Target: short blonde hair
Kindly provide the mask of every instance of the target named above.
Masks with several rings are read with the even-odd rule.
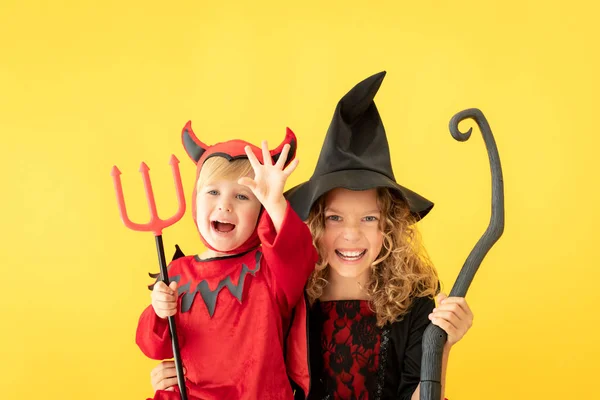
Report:
[[[223,157],[218,156],[214,156],[207,159],[202,166],[199,172],[196,185],[196,190],[205,185],[216,180],[233,180],[237,181],[239,178],[246,177],[254,178],[254,171],[248,159],[246,158],[237,159],[230,161]]]
[[[414,299],[418,297],[434,297],[438,290],[438,278],[437,273],[422,247],[420,236],[415,225],[415,219],[412,215],[406,202],[394,195],[386,188],[377,188],[377,200],[381,213],[380,229],[383,234],[383,244],[380,253],[371,266],[371,276],[365,288],[369,296],[370,303],[377,317],[377,325],[381,326],[403,319]],[[307,284],[307,293],[311,304],[321,296],[328,282],[329,267],[322,257],[324,253],[320,242],[325,230],[325,203],[326,193],[311,208],[307,222],[313,236],[313,242],[319,253],[317,265]]]

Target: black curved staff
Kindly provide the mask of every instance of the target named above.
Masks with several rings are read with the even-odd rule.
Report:
[[[490,224],[469,255],[464,264],[452,289],[449,296],[464,297],[484,257],[502,234],[504,229],[504,196],[502,170],[497,148],[494,138],[487,120],[479,109],[472,108],[457,113],[450,121],[449,128],[452,135],[458,141],[468,141],[472,131],[472,127],[465,133],[459,132],[458,123],[468,118],[475,120],[482,133],[489,157],[492,177],[492,211]],[[421,368],[421,375],[420,400],[441,400],[441,376],[443,347],[447,339],[446,332],[431,323],[425,330],[422,343],[423,349]]]

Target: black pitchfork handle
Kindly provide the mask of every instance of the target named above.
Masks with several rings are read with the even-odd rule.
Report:
[[[452,136],[459,141],[468,141],[472,131],[472,127],[465,133],[459,132],[458,123],[468,118],[475,120],[482,133],[489,157],[492,179],[492,210],[490,224],[467,258],[452,289],[449,296],[464,297],[484,257],[502,234],[504,229],[504,196],[502,170],[497,148],[491,129],[484,115],[480,110],[474,108],[459,112],[451,120],[449,126]],[[422,343],[423,349],[421,368],[421,375],[420,400],[439,400],[441,396],[441,375],[443,348],[447,338],[446,332],[431,323],[425,330]]]
[[[175,320],[175,316],[169,316],[168,321],[172,342],[173,351],[181,400],[187,400],[187,394],[179,347],[178,338],[176,330]],[[165,255],[162,238],[162,235],[155,236],[162,281],[168,286],[169,282],[166,260]]]

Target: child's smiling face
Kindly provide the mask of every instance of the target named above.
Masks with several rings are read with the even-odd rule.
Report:
[[[209,182],[198,188],[196,199],[196,220],[199,231],[202,236],[215,250],[225,252],[233,250],[245,243],[255,230],[261,207],[260,203],[249,188],[239,184],[233,180],[224,179]]]
[[[360,278],[369,273],[371,266],[379,255],[383,244],[383,234],[380,228],[381,213],[377,199],[377,190],[373,189],[361,191],[354,191],[342,188],[338,188],[327,193],[325,203],[325,230],[319,244],[324,251],[324,257],[334,273],[344,277]]]

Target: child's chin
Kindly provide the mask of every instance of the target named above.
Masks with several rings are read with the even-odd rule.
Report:
[[[368,266],[360,265],[351,265],[353,266],[345,265],[339,265],[333,268],[337,273],[337,274],[345,278],[357,278],[364,274],[367,269],[368,271]]]
[[[240,246],[239,245],[239,244],[232,242],[234,241],[228,240],[211,240],[207,242],[216,250],[220,252],[226,252],[231,251]]]

